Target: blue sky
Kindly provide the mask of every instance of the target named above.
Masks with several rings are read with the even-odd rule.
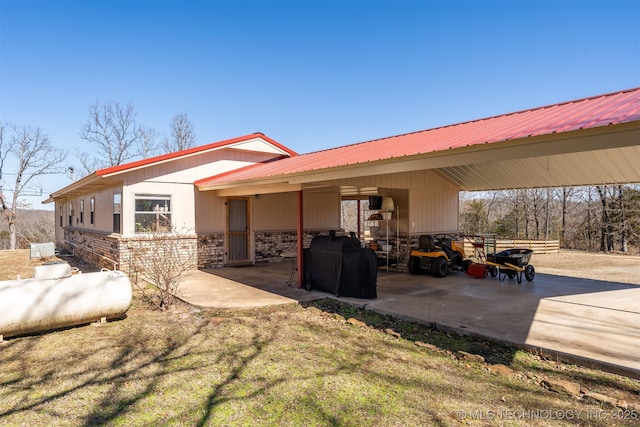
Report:
[[[297,152],[302,153],[409,132],[640,86],[640,1],[480,1],[267,1],[120,1],[64,1],[0,0],[0,120],[13,124],[40,127],[55,145],[73,152],[90,150],[79,137],[80,126],[87,120],[89,105],[111,101],[135,106],[138,122],[167,135],[173,114],[185,112],[193,123],[199,145],[260,131]],[[63,174],[42,183],[45,196],[33,201],[37,208],[47,195],[71,182]],[[69,165],[80,166],[70,153]]]

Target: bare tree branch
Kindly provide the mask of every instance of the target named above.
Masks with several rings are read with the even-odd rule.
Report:
[[[143,129],[141,135],[141,139],[138,145],[138,150],[137,155],[142,158],[146,158],[151,157],[159,153],[159,148],[156,144],[155,141],[157,137],[157,134],[155,130],[150,128],[151,129]]]
[[[89,118],[81,127],[80,134],[81,138],[97,147],[97,156],[91,161],[83,160],[83,166],[100,168],[120,165],[139,156],[148,156],[152,154],[153,142],[152,140],[155,136],[155,132],[136,123],[137,114],[131,104],[123,106],[119,103],[109,102],[103,105],[94,104],[89,107]]]
[[[28,126],[17,127],[13,125],[9,145],[5,147],[4,125],[0,133],[0,162],[3,167],[7,156],[11,155],[15,160],[16,164],[15,179],[12,192],[12,200],[8,202],[3,192],[0,196],[4,218],[8,225],[10,237],[10,249],[16,249],[16,228],[15,224],[18,218],[18,209],[21,197],[31,182],[42,175],[58,173],[59,165],[64,160],[64,154],[50,143],[48,136],[43,133],[40,128],[32,128]]]
[[[162,147],[165,153],[169,153],[184,150],[195,146],[196,138],[193,127],[193,123],[189,120],[186,113],[180,113],[173,116],[171,126],[171,138],[165,138],[163,142]]]

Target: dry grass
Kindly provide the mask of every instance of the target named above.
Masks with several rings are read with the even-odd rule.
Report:
[[[296,304],[249,311],[195,310],[184,304],[166,312],[152,311],[136,298],[126,319],[99,326],[86,326],[7,340],[0,348],[0,425],[42,425],[75,426],[104,425],[148,426],[164,425],[239,426],[376,426],[475,425],[590,426],[637,425],[637,419],[611,420],[612,416],[625,413],[606,406],[547,391],[538,384],[543,377],[577,381],[585,388],[636,403],[640,400],[640,381],[543,359],[527,353],[480,340],[446,334],[424,326],[401,322],[329,300],[321,300],[304,307]],[[0,253],[0,265],[29,277],[32,264],[23,260],[28,254]],[[512,368],[512,373],[495,375],[482,363],[461,360],[455,356],[460,350],[483,355],[490,364],[502,363]],[[353,326],[344,318],[358,318],[366,326]],[[429,349],[415,345],[417,340],[434,346]],[[580,419],[557,419],[568,414]],[[399,335],[384,332],[391,329]]]
[[[30,250],[18,250],[16,251],[0,251],[0,280],[11,280],[19,278],[27,278],[32,277],[34,267],[42,264],[45,260],[34,259],[30,259]]]
[[[617,282],[640,285],[640,256],[636,255],[592,253],[567,250],[563,250],[558,254],[534,255],[532,262],[538,272],[549,274],[561,275],[607,281],[613,279]]]

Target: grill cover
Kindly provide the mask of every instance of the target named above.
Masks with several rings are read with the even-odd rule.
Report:
[[[310,247],[304,249],[304,275],[306,283],[310,283],[312,289],[328,292],[340,296],[372,299],[377,297],[376,285],[377,277],[377,258],[374,252],[370,249],[361,248],[360,242],[356,237],[332,236],[317,236],[311,240]]]

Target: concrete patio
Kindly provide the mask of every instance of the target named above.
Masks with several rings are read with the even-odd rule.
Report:
[[[515,346],[538,349],[587,365],[594,366],[640,379],[640,355],[637,350],[640,346],[640,286],[630,284],[543,274],[537,274],[533,282],[493,278],[475,279],[462,273],[453,273],[439,280],[427,274],[418,276],[381,270],[378,274],[377,299],[337,298],[380,313],[423,324],[431,324],[463,334],[478,335]],[[195,306],[210,308],[246,308],[293,303],[334,296],[323,292],[298,289],[295,283],[289,287],[286,283],[291,270],[288,262],[191,272],[180,287],[180,298]]]

